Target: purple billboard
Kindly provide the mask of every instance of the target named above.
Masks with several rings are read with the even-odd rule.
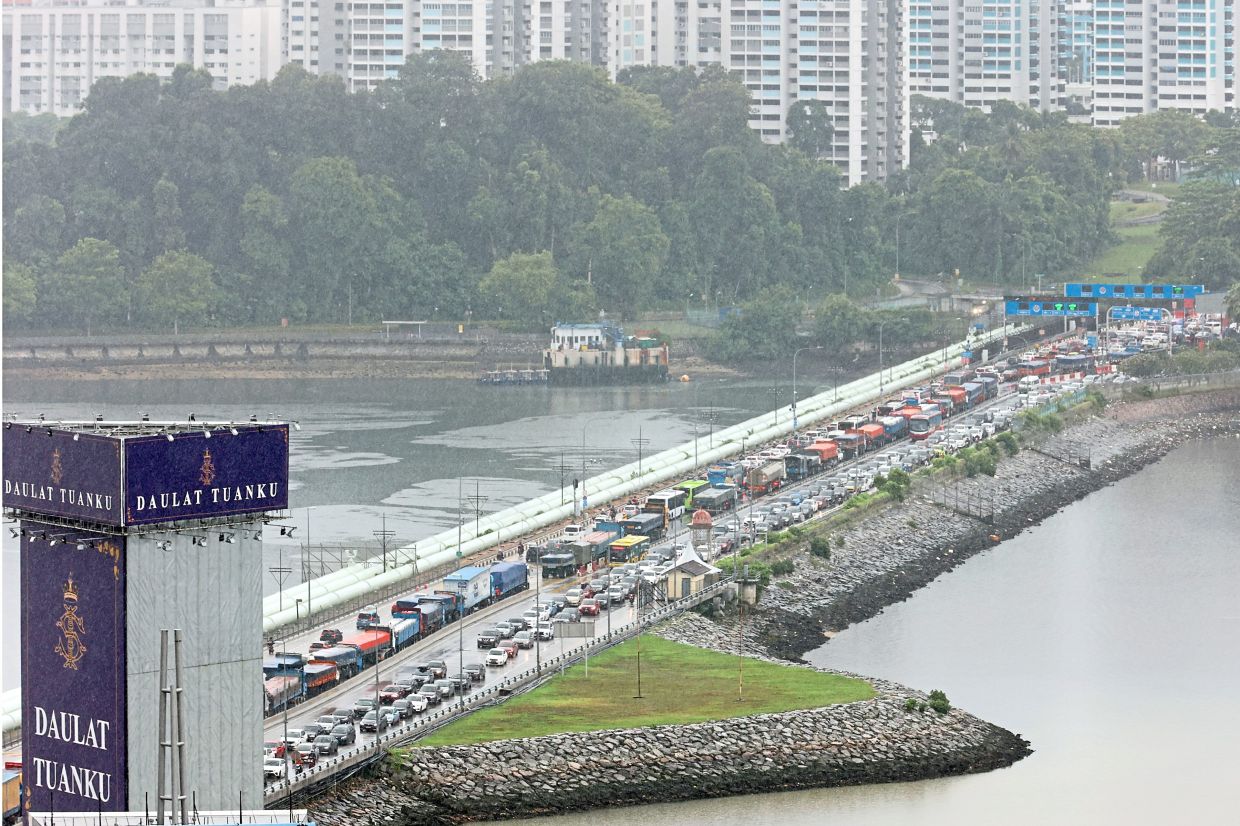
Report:
[[[125,547],[123,538],[62,529],[23,520],[24,534],[21,547],[21,643],[23,772],[31,811],[124,811],[127,807],[127,763]]]
[[[125,525],[136,525],[286,509],[288,502],[289,433],[287,425],[264,425],[260,427],[237,428],[237,436],[226,429],[216,431],[210,439],[201,432],[176,433],[172,441],[161,435],[126,438],[124,451]]]
[[[87,432],[75,433],[64,429],[29,427],[20,424],[3,429],[3,507],[35,513],[86,520],[97,523],[117,526],[122,525],[121,440]]]

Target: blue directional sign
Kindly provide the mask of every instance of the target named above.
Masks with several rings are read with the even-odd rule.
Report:
[[[1110,320],[1145,320],[1158,321],[1162,320],[1163,309],[1154,307],[1115,306],[1108,311]]]
[[[1097,312],[1097,302],[1061,301],[1054,299],[1041,300],[1037,299],[1007,299],[1005,303],[1005,313],[1009,316],[1048,316],[1063,317],[1094,316]]]
[[[1103,283],[1069,283],[1064,285],[1064,298],[1141,299],[1172,300],[1197,297],[1205,292],[1205,288],[1200,285],[1109,284]]]

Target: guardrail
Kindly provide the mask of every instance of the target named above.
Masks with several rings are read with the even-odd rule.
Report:
[[[480,708],[501,702],[516,693],[529,688],[560,670],[636,636],[652,624],[694,607],[723,592],[734,582],[732,578],[721,580],[690,595],[665,604],[573,650],[544,661],[540,667],[531,668],[461,698],[450,707],[437,710],[382,734],[377,733],[373,745],[317,764],[297,777],[268,785],[264,791],[264,803],[269,809],[288,804],[289,798],[313,793],[326,784],[338,782],[341,774],[354,772],[381,758],[388,749],[410,743]]]

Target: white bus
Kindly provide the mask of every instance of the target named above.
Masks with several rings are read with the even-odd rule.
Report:
[[[667,489],[652,494],[647,498],[643,508],[644,511],[664,514],[668,524],[673,520],[684,516],[687,494],[685,490]]]

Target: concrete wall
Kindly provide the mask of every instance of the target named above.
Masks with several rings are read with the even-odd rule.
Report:
[[[130,809],[141,809],[147,792],[153,808],[157,794],[159,698],[157,679],[161,629],[183,628],[183,671],[187,754],[187,788],[196,791],[198,809],[236,809],[240,790],[245,808],[262,806],[262,713],[261,542],[251,538],[261,521],[226,529],[196,530],[191,533],[207,538],[205,547],[192,546],[190,533],[150,533],[130,540],[127,560],[129,749],[128,756]],[[219,541],[219,533],[233,534],[233,544]],[[166,552],[155,545],[163,540],[172,543]]]

